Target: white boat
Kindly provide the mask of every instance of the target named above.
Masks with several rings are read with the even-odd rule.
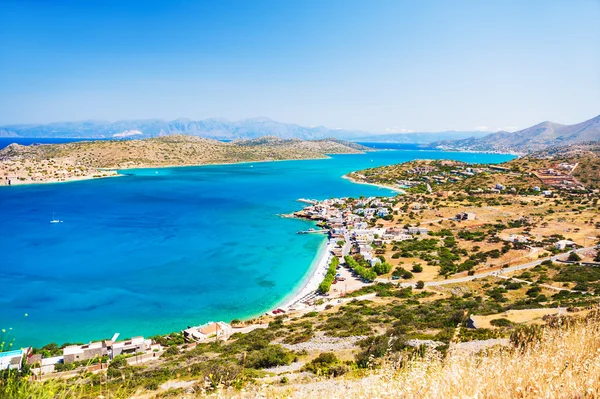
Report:
[[[53,212],[53,217],[51,221],[49,222],[52,223],[61,223],[64,221],[55,218],[55,214]]]

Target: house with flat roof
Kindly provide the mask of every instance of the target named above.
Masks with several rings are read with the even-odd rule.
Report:
[[[226,340],[231,336],[232,332],[232,327],[228,324],[224,322],[220,321],[221,322],[210,322],[200,326],[194,327],[190,327],[183,331],[184,338],[191,341],[201,342],[210,339],[219,339]]]
[[[567,247],[572,247],[577,244],[576,243],[572,241],[568,240],[559,240],[561,241],[557,241],[554,245],[556,249],[563,250]]]
[[[107,345],[109,353],[112,358],[118,355],[123,354],[132,354],[136,353],[143,352],[149,349],[152,344],[152,339],[145,339],[141,336],[137,336],[125,341],[115,342],[107,341]]]
[[[29,349],[18,349],[20,350],[15,350],[4,352],[0,352],[0,370],[8,370],[6,369],[15,370],[20,370],[23,361],[23,357],[25,356]]]
[[[455,217],[456,220],[474,220],[476,219],[476,215],[475,213],[465,212],[460,212],[462,213],[458,213]]]
[[[82,345],[71,345],[64,348],[63,351],[64,363],[66,364],[75,362],[80,361],[84,361],[92,359],[97,357],[99,358],[108,355],[108,350],[106,342],[93,342],[88,344]]]

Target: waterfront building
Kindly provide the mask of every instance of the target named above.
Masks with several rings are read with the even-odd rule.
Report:
[[[194,327],[190,327],[183,331],[184,338],[191,341],[204,341],[210,339],[219,339],[226,340],[231,336],[232,332],[232,327],[228,324],[224,322],[220,321],[221,322],[210,322],[200,326]]]
[[[123,354],[131,354],[143,352],[149,349],[152,344],[152,339],[146,339],[142,336],[138,336],[125,341],[115,342],[110,341],[106,341],[106,346],[107,346],[110,357],[113,358],[118,355]]]
[[[29,349],[18,349],[20,350],[15,350],[4,352],[0,352],[0,370],[8,370],[6,369],[15,370],[20,370],[23,362],[23,357],[27,354]]]
[[[71,345],[64,348],[63,351],[64,363],[66,364],[75,362],[80,361],[84,361],[92,359],[97,357],[99,358],[108,355],[108,349],[106,344],[106,340],[101,342],[93,342],[88,344],[82,345]]]

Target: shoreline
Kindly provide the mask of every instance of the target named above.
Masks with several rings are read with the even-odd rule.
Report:
[[[189,164],[179,165],[138,166],[119,168],[98,168],[97,171],[115,171],[115,174],[100,176],[81,176],[70,178],[60,181],[49,180],[43,181],[38,181],[34,182],[30,181],[22,183],[18,182],[13,183],[10,185],[6,184],[0,185],[0,187],[25,186],[29,186],[62,183],[69,183],[92,180],[104,178],[121,177],[127,176],[127,173],[119,173],[123,171],[139,169],[154,169],[177,168],[196,167],[237,165],[259,163],[275,162],[298,161],[321,160],[330,159],[330,155],[356,155],[365,154],[364,153],[338,154],[327,154],[323,157],[315,158],[279,159],[272,159],[253,161],[230,162],[218,163]]]
[[[42,181],[28,181],[24,182],[20,181],[11,181],[11,184],[0,184],[0,187],[27,186],[41,185],[52,184],[57,184],[70,183],[84,181],[117,177],[121,177],[126,176],[117,172],[116,169],[107,168],[98,169],[99,172],[114,171],[116,172],[114,174],[100,175],[102,176],[95,175],[79,176],[70,178],[63,180],[51,180],[53,179]]]
[[[406,194],[406,191],[402,189],[388,186],[380,184],[364,182],[354,179],[347,175],[345,175],[341,178],[348,180],[353,183],[357,184],[361,184],[379,187],[380,188],[387,189],[396,192],[400,194]]]
[[[288,315],[304,309],[295,308],[304,297],[316,291],[326,275],[330,262],[333,256],[330,251],[330,245],[327,238],[319,247],[311,264],[308,271],[295,288],[290,293],[280,300],[274,303],[266,313],[271,316],[272,310],[281,309],[285,310]],[[243,164],[308,160],[317,160],[330,159],[329,155],[319,158],[285,159],[235,162],[182,165],[139,166],[120,169],[104,168],[106,170],[114,170],[117,174],[96,178],[115,177],[122,177],[127,175],[118,172],[135,169],[157,169],[214,166],[221,166]],[[406,194],[405,190],[384,185],[364,182],[354,179],[347,175],[343,175],[342,178],[356,184],[362,184],[374,186],[402,194]],[[37,184],[64,183],[94,179],[94,177],[80,177],[78,178],[55,182],[57,181],[36,182],[20,184],[18,186],[25,186]],[[241,320],[248,321],[265,314],[265,310],[254,315]],[[308,308],[308,305],[302,304],[302,307]],[[357,154],[339,154],[342,155],[359,155]],[[446,152],[443,149],[438,151]]]
[[[326,275],[332,256],[330,250],[330,244],[328,238],[320,247],[305,278],[303,279],[304,283],[299,290],[298,288],[287,297],[282,299],[279,304],[275,309],[282,309],[288,312],[295,310],[294,306],[298,305],[301,299],[316,291]]]

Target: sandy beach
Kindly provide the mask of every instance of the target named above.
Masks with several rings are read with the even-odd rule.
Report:
[[[315,265],[305,283],[299,291],[291,297],[283,302],[283,304],[277,307],[286,311],[288,311],[296,307],[301,299],[310,294],[316,291],[318,287],[324,279],[327,272],[330,261],[332,257],[329,241],[328,241],[321,247],[318,259]]]
[[[363,182],[354,179],[347,175],[343,175],[342,178],[350,181],[357,184],[362,184],[374,186],[381,188],[390,190],[402,194],[406,194],[406,191],[402,189],[394,187],[378,184]]]
[[[310,275],[301,289],[294,295],[291,298],[284,300],[283,304],[277,307],[275,307],[286,311],[295,310],[305,305],[301,304],[300,300],[316,291],[318,287],[325,277],[332,256],[329,241],[327,241],[320,250],[319,258],[316,265],[311,271]],[[407,194],[403,189],[376,184],[361,182],[351,178],[347,175],[344,175],[343,178],[357,184],[363,184],[375,186],[403,194]]]

